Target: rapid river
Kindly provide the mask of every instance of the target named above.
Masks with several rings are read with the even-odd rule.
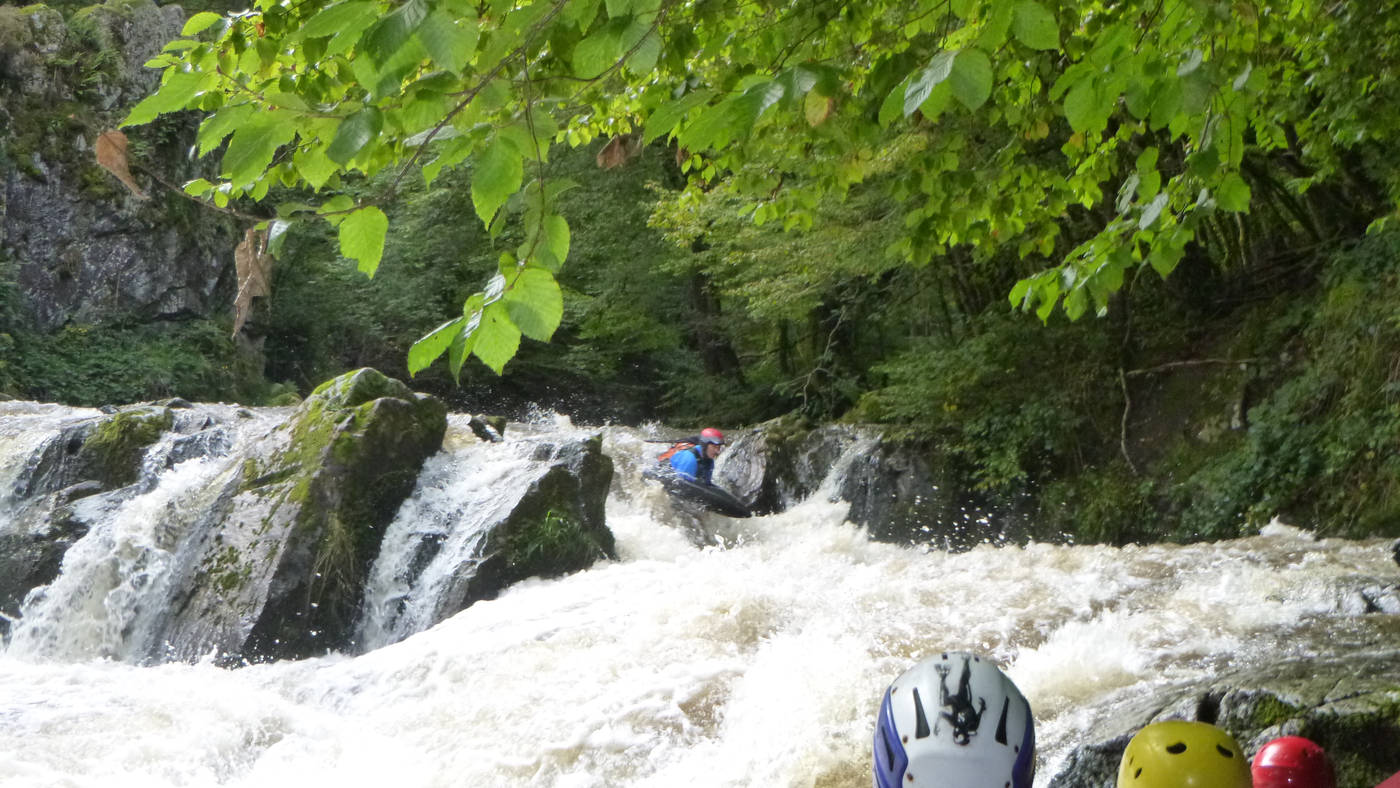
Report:
[[[574,788],[625,786],[869,786],[872,722],[885,685],[921,655],[955,649],[978,651],[997,660],[1032,703],[1040,747],[1037,787],[1046,785],[1086,727],[1119,705],[1171,684],[1276,659],[1387,648],[1396,641],[1395,616],[1370,616],[1347,580],[1358,576],[1396,578],[1387,543],[1322,540],[1280,523],[1242,541],[1184,546],[984,546],[959,555],[876,543],[845,521],[846,506],[820,492],[784,514],[716,524],[724,543],[701,547],[670,516],[662,492],[638,479],[637,462],[654,450],[636,430],[606,428],[604,447],[618,464],[607,516],[620,558],[561,579],[525,581],[438,624],[364,653],[225,669],[206,662],[139,666],[103,650],[101,622],[128,604],[129,587],[93,571],[93,564],[138,551],[158,569],[142,509],[172,505],[209,459],[176,464],[153,490],[121,506],[70,551],[58,582],[83,586],[53,595],[85,607],[56,618],[38,601],[26,608],[0,661],[0,785],[29,787],[288,786],[556,786]],[[430,465],[401,517],[446,522],[490,489],[454,487],[449,473]],[[44,624],[65,629],[63,649],[27,648],[25,630]],[[560,418],[512,427],[506,434],[583,432]],[[468,462],[466,441],[450,442],[436,463]],[[496,468],[490,484],[510,484],[508,469]]]

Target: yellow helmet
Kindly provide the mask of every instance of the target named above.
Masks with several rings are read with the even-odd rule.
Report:
[[[1225,731],[1208,723],[1174,720],[1154,723],[1143,728],[1130,740],[1122,756],[1117,781],[1117,788],[1252,788],[1249,764],[1237,742]]]

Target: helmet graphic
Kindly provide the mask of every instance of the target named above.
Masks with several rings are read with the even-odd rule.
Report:
[[[887,689],[876,721],[873,749],[874,788],[919,787],[938,788],[1030,788],[1034,774],[1035,746],[1032,712],[1022,693],[991,661],[967,652],[949,652],[925,658],[898,677]]]
[[[1251,770],[1254,788],[1335,788],[1336,784],[1332,765],[1325,752],[1320,746],[1308,739],[1296,736],[1286,736],[1270,740],[1255,756]]]
[[[713,428],[705,428],[700,433],[699,438],[699,442],[703,444],[710,444],[725,445],[725,438],[723,434],[720,430]]]
[[[1252,788],[1249,768],[1241,748],[1227,732],[1215,726],[1201,722],[1173,720],[1148,724],[1130,740],[1122,756],[1117,781],[1117,788]]]

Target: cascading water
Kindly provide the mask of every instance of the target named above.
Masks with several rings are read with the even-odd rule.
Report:
[[[415,540],[440,541],[435,560],[466,560],[474,520],[459,510],[515,482],[522,460],[509,443],[472,446],[451,437],[399,514],[374,573],[366,630],[388,644],[364,653],[223,669],[208,662],[133,665],[109,638],[134,620],[113,614],[159,582],[162,536],[150,529],[155,512],[195,508],[202,480],[236,457],[191,459],[158,473],[150,490],[92,516],[92,528],[68,553],[60,577],[27,607],[0,662],[0,786],[258,786],[307,784],[435,786],[868,786],[872,720],[884,686],[920,655],[954,648],[982,652],[1002,663],[1033,704],[1040,747],[1038,786],[1046,785],[1086,727],[1135,698],[1224,669],[1268,664],[1276,659],[1393,650],[1396,616],[1370,614],[1355,588],[1374,578],[1394,583],[1396,569],[1385,543],[1321,540],[1279,524],[1245,540],[1184,546],[982,546],[960,555],[877,543],[844,521],[846,506],[820,494],[782,514],[725,523],[725,546],[702,546],[669,515],[663,494],[637,477],[650,448],[634,430],[608,428],[603,448],[617,463],[608,517],[620,558],[556,580],[528,580],[416,634],[411,622],[445,568],[408,570]],[[12,488],[14,457],[38,443],[9,421],[0,430],[0,481]],[[31,614],[87,650],[25,647]],[[567,425],[536,425],[535,432],[577,432]],[[15,519],[19,504],[7,499],[0,516]],[[84,612],[59,615],[57,599]]]

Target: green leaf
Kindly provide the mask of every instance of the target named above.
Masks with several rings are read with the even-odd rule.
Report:
[[[575,77],[582,79],[595,79],[612,67],[623,53],[619,36],[620,31],[616,24],[610,23],[596,30],[575,46],[571,62]]]
[[[211,26],[223,20],[223,15],[211,12],[206,11],[197,13],[188,19],[182,29],[181,36],[188,37],[192,37],[197,35]]]
[[[316,212],[334,226],[338,226],[355,206],[354,199],[347,194],[339,194],[324,202]]]
[[[319,146],[309,146],[295,151],[292,158],[293,165],[303,180],[315,190],[319,191],[340,169],[338,165],[327,156],[324,149]]]
[[[541,268],[526,268],[521,271],[504,297],[509,316],[514,323],[525,336],[540,341],[549,341],[562,319],[563,311],[562,292],[558,283],[550,272]]]
[[[946,51],[940,53],[933,58],[928,66],[917,73],[905,89],[903,96],[903,113],[905,117],[912,115],[928,99],[934,88],[948,78],[953,71],[958,52]]]
[[[908,76],[888,93],[881,106],[877,116],[878,123],[882,126],[888,126],[897,120],[906,117],[903,113],[904,102],[910,85],[917,76],[917,72]]]
[[[363,43],[364,50],[372,59],[381,64],[389,62],[409,40],[419,28],[428,15],[427,3],[423,0],[409,0],[378,21],[365,35]]]
[[[964,49],[957,54],[949,79],[953,94],[970,110],[976,110],[986,102],[991,94],[993,75],[990,59],[981,49]]]
[[[482,312],[480,324],[474,333],[475,341],[472,351],[480,360],[499,375],[518,350],[521,332],[510,319],[507,307],[503,302],[497,301],[486,306]]]
[[[352,212],[341,221],[338,230],[341,254],[357,261],[359,270],[368,276],[373,278],[382,257],[388,225],[387,216],[378,207],[370,206]]]
[[[292,222],[282,219],[278,219],[270,222],[267,235],[267,251],[275,257],[280,257],[287,236],[287,232],[291,226]]]
[[[424,165],[422,172],[426,186],[430,186],[443,169],[449,168],[465,160],[472,152],[475,142],[469,137],[458,137],[447,141],[441,148],[438,157]]]
[[[557,271],[567,258],[571,240],[570,229],[564,217],[557,215],[546,216],[543,223],[544,241],[550,254],[553,265],[546,265],[551,271]]]
[[[1138,225],[1139,229],[1146,229],[1154,224],[1168,204],[1169,200],[1168,194],[1164,192],[1158,194],[1148,205],[1144,207],[1143,213],[1139,220]]]
[[[415,342],[409,349],[407,362],[410,375],[414,376],[418,372],[427,368],[451,346],[461,333],[467,322],[464,316],[443,324]]]
[[[1238,173],[1232,173],[1227,174],[1215,191],[1216,204],[1223,210],[1233,212],[1247,212],[1252,195],[1250,187]]]
[[[1014,21],[1014,7],[1010,2],[998,1],[991,2],[986,17],[981,34],[976,41],[976,46],[988,50],[995,51],[1000,49],[1007,39],[1008,32]]]
[[[1058,22],[1053,14],[1038,2],[1031,0],[1025,0],[1015,5],[1012,27],[1014,37],[1029,48],[1040,50],[1055,50],[1060,46]]]
[[[472,174],[471,192],[474,208],[485,225],[489,227],[498,210],[512,194],[519,190],[523,181],[523,166],[521,157],[512,144],[500,137],[496,137],[481,155],[476,158]]]
[[[416,37],[408,40],[386,61],[382,65],[376,79],[368,84],[372,87],[372,94],[377,97],[393,96],[401,91],[405,79],[420,69],[422,62],[428,58],[428,53]]]
[[[460,382],[460,371],[473,350],[477,336],[477,331],[481,322],[481,313],[480,294],[474,294],[464,305],[464,317],[465,323],[462,329],[453,340],[449,348],[449,368],[454,380]]]
[[[731,116],[736,125],[734,129],[736,136],[745,136],[752,132],[753,127],[766,111],[770,107],[782,100],[785,92],[783,86],[777,81],[765,81],[751,86],[740,96],[733,101],[733,111]]]
[[[316,38],[334,35],[347,31],[353,30],[356,35],[370,25],[378,17],[377,4],[360,0],[352,0],[348,2],[335,3],[320,10],[303,25],[300,32],[303,38]]]
[[[223,156],[222,163],[222,175],[237,187],[252,182],[265,171],[279,147],[291,141],[296,135],[296,124],[288,117],[282,117],[283,113],[264,112],[253,122],[242,126],[235,131]]]
[[[1184,102],[1184,90],[1180,79],[1173,77],[1167,77],[1162,83],[1153,100],[1149,121],[1152,129],[1157,130],[1167,126],[1177,115],[1182,109]]]
[[[636,76],[646,74],[654,70],[663,48],[660,36],[648,27],[647,31],[641,41],[628,47],[630,50],[635,45],[635,49],[625,63],[627,70]]]
[[[206,83],[213,76],[202,71],[179,71],[172,68],[167,70],[165,80],[157,91],[137,104],[120,124],[123,127],[148,123],[160,115],[187,108]]]
[[[1118,196],[1115,205],[1116,211],[1120,214],[1126,213],[1131,206],[1138,186],[1140,182],[1140,176],[1135,171],[1127,177],[1119,190]]]
[[[1188,170],[1196,177],[1205,178],[1211,177],[1219,170],[1221,163],[1219,155],[1215,148],[1211,147],[1196,152],[1187,157]]]
[[[1097,91],[1092,79],[1084,79],[1073,86],[1065,97],[1063,105],[1065,116],[1071,127],[1077,133],[1087,133],[1103,128],[1099,119],[1101,109],[1099,105]]]
[[[335,136],[326,152],[327,157],[338,164],[345,165],[378,137],[383,125],[383,117],[378,107],[368,106],[343,119],[337,128]]]
[[[431,14],[417,30],[416,35],[431,58],[440,68],[460,74],[476,52],[479,36],[474,20],[456,20],[439,11]]]
[[[644,142],[649,143],[658,137],[672,132],[678,123],[694,108],[706,102],[715,94],[707,89],[693,92],[660,107],[649,116],[645,123]]]

